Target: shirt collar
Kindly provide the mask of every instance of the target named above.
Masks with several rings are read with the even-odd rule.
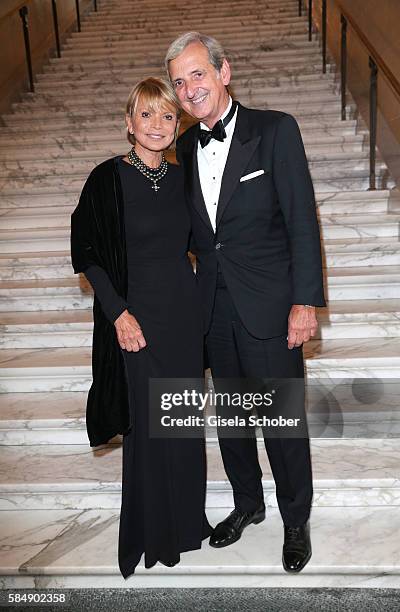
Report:
[[[227,116],[231,108],[232,104],[232,98],[229,94],[229,100],[228,105],[226,109],[220,118],[222,120]],[[200,129],[202,129],[210,131],[210,127],[209,129],[204,123],[200,122]],[[229,123],[227,127],[229,127],[230,124]]]

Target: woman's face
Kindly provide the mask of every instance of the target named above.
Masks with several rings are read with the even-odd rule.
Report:
[[[134,134],[136,142],[136,148],[141,147],[153,152],[159,152],[168,148],[174,139],[177,122],[177,114],[175,109],[166,106],[156,110],[144,102],[139,98],[136,111],[133,117],[127,115],[126,120],[129,131]]]

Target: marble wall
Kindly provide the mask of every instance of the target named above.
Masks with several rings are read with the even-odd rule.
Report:
[[[327,30],[328,50],[338,65],[340,65],[340,6],[352,18],[382,59],[390,69],[396,79],[400,83],[400,39],[398,33],[398,25],[400,18],[400,2],[396,0],[385,0],[381,3],[374,0],[327,0]],[[383,73],[378,71],[378,126],[377,143],[382,155],[398,185],[400,184],[400,98],[395,92]],[[355,100],[362,117],[369,127],[369,81],[370,73],[368,64],[369,52],[349,23],[347,32],[348,54],[348,88]],[[320,32],[322,0],[314,0],[314,19]]]
[[[27,90],[29,85],[25,56],[25,48],[21,20],[18,9],[21,5],[21,0],[1,0],[0,7],[0,37],[1,43],[0,66],[0,113],[7,111],[11,103],[18,99],[20,92]],[[39,70],[48,57],[55,49],[55,41],[51,0],[25,0],[28,11],[30,41],[34,74]],[[60,36],[72,28],[76,23],[76,15],[75,0],[63,0],[57,3],[57,8]],[[92,0],[80,0],[80,8],[81,16],[94,5]]]

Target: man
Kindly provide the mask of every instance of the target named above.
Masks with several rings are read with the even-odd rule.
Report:
[[[177,144],[177,159],[183,166],[192,222],[192,249],[197,258],[197,277],[203,305],[207,353],[213,377],[219,379],[246,377],[304,378],[302,344],[315,335],[317,328],[315,306],[324,306],[319,230],[316,215],[314,193],[300,132],[293,117],[283,112],[248,109],[233,101],[228,92],[231,70],[221,45],[213,38],[191,31],[181,36],[171,44],[165,59],[170,78],[183,109],[200,121],[181,136]],[[283,566],[289,572],[300,572],[311,557],[309,519],[312,497],[312,478],[308,435],[302,438],[265,438],[265,444],[276,486],[277,499],[284,525]],[[210,539],[210,544],[215,547],[227,546],[239,539],[245,527],[265,519],[262,483],[255,436],[219,439],[224,466],[233,489],[235,508],[227,518],[217,525]]]

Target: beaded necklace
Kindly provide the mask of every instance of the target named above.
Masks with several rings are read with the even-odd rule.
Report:
[[[166,174],[168,169],[168,165],[163,152],[162,154],[162,159],[160,165],[156,168],[152,168],[146,165],[142,160],[137,154],[133,146],[131,150],[128,154],[128,158],[130,163],[135,167],[147,178],[153,183],[152,188],[156,193],[160,188],[157,184]]]

